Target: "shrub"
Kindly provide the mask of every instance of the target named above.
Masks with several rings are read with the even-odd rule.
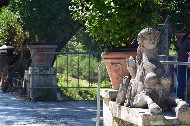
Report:
[[[10,43],[13,47],[14,45],[15,52],[18,53],[18,52],[21,48],[22,47],[22,43],[23,43],[26,37],[26,33],[23,30],[21,25],[18,21],[19,17],[20,17],[18,13],[13,13],[8,5],[7,7],[1,8],[0,15],[0,44],[4,44],[6,42]]]
[[[78,55],[74,54],[69,54],[68,58],[68,60],[66,55],[59,55],[57,59],[57,66],[60,71],[68,71],[68,73],[64,73],[72,77],[77,78],[79,77],[80,79],[89,80],[87,81],[94,83],[92,82],[97,82],[98,78],[98,67],[100,63],[100,62],[97,58],[92,56],[90,57],[88,56],[90,55],[80,55],[78,58]],[[104,67],[101,73],[103,78],[104,77],[105,77],[106,72],[105,74],[106,69]],[[79,67],[78,65],[78,59],[80,63]],[[68,65],[67,67],[67,63],[68,61]],[[91,63],[90,64],[90,65],[87,64]],[[90,58],[90,62],[89,59]]]
[[[65,77],[62,73],[62,75],[58,77],[58,86],[66,87],[66,88],[62,88],[62,92],[64,96],[65,96],[69,99],[72,100],[94,100],[96,99],[97,89],[95,88],[75,88],[78,87],[78,83],[76,82],[69,81],[68,83],[69,83],[69,87],[71,88],[68,88],[67,82],[66,75]],[[85,84],[82,85],[85,86]]]

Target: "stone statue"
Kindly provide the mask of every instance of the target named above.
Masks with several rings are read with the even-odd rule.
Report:
[[[181,99],[177,98],[176,95],[171,93],[170,88],[172,81],[171,76],[167,75],[164,67],[159,61],[157,51],[157,44],[159,41],[159,37],[160,33],[156,29],[150,28],[146,28],[139,32],[137,39],[139,46],[138,45],[136,61],[131,57],[127,59],[127,64],[131,77],[125,77],[120,85],[117,96],[116,101],[117,103],[126,105],[126,106],[130,107],[143,108],[147,108],[149,109],[151,114],[162,114],[165,108],[171,108],[176,107],[176,116],[178,117],[182,115],[186,110],[180,108],[187,108],[189,111],[189,106],[186,102]]]

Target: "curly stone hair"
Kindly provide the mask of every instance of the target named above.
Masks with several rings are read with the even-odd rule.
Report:
[[[140,31],[137,37],[137,41],[140,42],[141,42],[145,39],[149,39],[149,40],[158,42],[159,41],[160,33],[158,30],[150,27],[146,28],[144,28],[144,29]]]
[[[158,43],[159,41],[160,36],[160,32],[157,30],[153,28],[149,27],[150,28],[145,28],[139,32],[138,37],[137,35],[137,40],[139,45],[137,49],[137,55],[136,59],[138,66],[141,62],[142,58],[142,54],[144,50],[143,40],[148,39],[152,41],[154,41]]]

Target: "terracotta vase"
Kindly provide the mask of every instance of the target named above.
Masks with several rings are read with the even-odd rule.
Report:
[[[54,54],[38,53],[36,52],[55,52],[55,51],[57,47],[57,45],[29,45],[26,47],[30,50],[31,56],[33,59],[32,58],[35,67],[45,67],[43,66],[50,67],[52,65],[53,57],[54,59]]]
[[[120,84],[122,81],[124,77],[129,75],[129,73],[127,69],[126,58],[129,58],[131,56],[134,58],[136,58],[137,51],[129,51],[125,52],[106,52],[102,53],[102,58],[103,58],[106,65],[107,71],[111,81],[112,89],[117,90],[119,89],[120,85]]]

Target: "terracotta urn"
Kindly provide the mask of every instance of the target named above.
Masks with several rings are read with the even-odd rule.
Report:
[[[129,73],[127,69],[126,58],[129,58],[131,55],[135,60],[137,52],[138,51],[128,51],[124,52],[106,52],[102,53],[102,58],[103,58],[106,65],[107,71],[111,81],[111,85],[114,90],[118,90],[122,81],[124,77],[129,75]]]
[[[49,53],[45,54],[47,53],[36,53],[39,52],[55,52],[55,51],[57,47],[57,45],[28,45],[27,47],[30,51],[34,66],[37,67],[44,67],[44,66],[49,67],[53,64],[52,63],[54,57],[54,54]]]

